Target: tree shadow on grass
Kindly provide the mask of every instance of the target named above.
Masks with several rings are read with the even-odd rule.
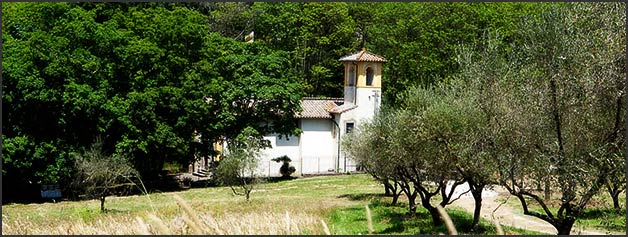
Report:
[[[403,233],[407,232],[406,229],[415,229],[413,234],[448,234],[448,230],[444,224],[434,226],[430,215],[426,210],[419,208],[413,217],[406,212],[401,212],[390,210],[384,210],[380,215],[380,219],[389,220],[390,227],[378,232],[380,234],[388,234]],[[471,233],[472,216],[455,211],[447,211],[457,231],[461,233]],[[487,234],[487,232],[494,231],[494,228],[487,228],[487,226],[481,223],[478,229],[475,233],[480,234]]]
[[[625,227],[625,222],[621,223],[623,221],[617,220],[625,215],[625,208],[621,213],[612,208],[595,208],[593,209],[585,210],[578,219],[584,221],[589,220],[595,220],[596,224],[593,226],[600,228],[615,231],[624,231],[626,226]]]
[[[352,201],[371,201],[381,199],[387,197],[383,194],[379,193],[360,193],[358,194],[344,194],[337,197],[340,198],[347,198]]]
[[[459,211],[448,211],[448,213],[453,222],[456,229],[465,233],[471,233],[473,218],[472,214],[463,213]],[[485,232],[496,231],[494,226],[487,226],[486,223],[481,221],[477,229],[474,233],[483,234],[488,234]]]
[[[118,214],[123,213],[127,214],[131,212],[130,210],[121,210],[109,208],[105,208],[105,212],[103,213],[110,214]]]
[[[595,209],[590,209],[586,210],[581,214],[579,218],[584,219],[595,219],[607,217],[611,217],[619,215],[625,215],[625,210],[624,208],[622,212],[618,212],[614,209],[610,208],[593,208]]]
[[[414,215],[409,215],[407,207],[407,202],[400,202],[391,206],[391,198],[381,193],[359,193],[357,194],[346,194],[338,196],[338,198],[346,198],[353,201],[368,201],[369,208],[371,209],[372,217],[375,224],[384,225],[383,228],[376,228],[374,234],[431,234],[435,235],[440,234],[448,234],[448,230],[444,224],[434,227],[431,216],[428,211],[419,205],[417,211]],[[456,229],[459,233],[480,234],[495,234],[495,228],[492,224],[481,220],[478,230],[470,233],[473,216],[464,211],[453,209],[446,209],[453,222]],[[348,207],[341,209],[346,213],[354,213],[351,218],[350,222],[366,222],[365,208],[362,204],[357,206]]]
[[[288,177],[269,177],[265,178],[265,182],[270,183],[274,183],[286,181],[297,179],[297,177],[293,177],[292,176]]]
[[[388,220],[390,226],[376,233],[381,234],[385,234],[406,233],[406,228],[413,227],[415,223],[418,227],[423,226],[427,224],[431,225],[431,223],[423,223],[427,221],[431,221],[428,213],[417,213],[413,216],[406,212],[398,212],[389,209],[385,209],[380,215],[380,219]],[[424,229],[423,227],[419,229]]]

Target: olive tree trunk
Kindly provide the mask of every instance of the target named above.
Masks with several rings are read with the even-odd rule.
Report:
[[[475,204],[474,209],[473,220],[471,226],[471,231],[477,231],[479,227],[480,216],[481,212],[482,204],[482,194],[483,190],[486,185],[482,184],[477,184],[470,181],[469,184],[470,190],[471,188],[471,193],[474,199]]]
[[[106,195],[105,197],[104,195],[100,197],[100,205],[101,203],[100,208],[101,212],[104,213],[105,211],[105,201]]]

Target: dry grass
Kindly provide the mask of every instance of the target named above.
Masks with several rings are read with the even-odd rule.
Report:
[[[309,233],[302,230],[319,230],[312,234],[320,234],[328,232],[324,223],[320,217],[303,212],[297,212],[290,214],[270,211],[250,213],[221,213],[217,219],[212,213],[201,213],[196,211],[184,200],[175,194],[174,198],[181,209],[178,215],[169,217],[150,212],[135,216],[129,215],[115,216],[111,215],[94,221],[86,222],[81,219],[70,222],[37,223],[27,219],[3,220],[3,234],[50,234],[54,235],[79,234],[118,235],[153,234],[176,235],[187,234],[204,235],[208,234],[215,235],[243,235],[259,234],[280,235]]]
[[[325,222],[326,221],[321,220],[322,225],[324,229],[326,235],[331,235],[331,234],[327,225]]]
[[[458,233],[453,223],[453,222],[443,207],[439,205],[436,205],[438,212],[441,216],[448,230],[450,236],[451,235],[458,235]]]
[[[369,208],[368,205],[365,206],[366,210],[367,223],[368,229],[368,234],[373,234],[374,230],[373,225],[372,216]]]
[[[493,223],[496,227],[496,231],[497,235],[503,235],[505,234],[501,226],[501,225],[497,219],[493,219]]]
[[[435,205],[439,213],[444,221],[446,226],[449,233],[449,235],[458,235],[458,233],[454,225],[454,223],[443,207],[439,205]],[[496,229],[496,235],[504,235],[504,232],[502,228],[501,229],[501,224],[495,219],[493,219],[493,224],[495,225]]]
[[[393,221],[396,208],[405,211],[403,207],[386,207],[374,204],[370,198],[359,198],[382,193],[382,187],[365,174],[345,176],[308,178],[276,183],[265,184],[255,191],[250,202],[245,201],[242,197],[232,195],[230,190],[224,187],[193,189],[181,192],[165,193],[154,193],[149,195],[107,198],[108,213],[100,213],[98,200],[34,204],[17,204],[3,205],[2,220],[2,234],[24,235],[29,234],[50,234],[54,235],[79,234],[125,235],[148,234],[179,235],[187,234],[218,235],[234,234],[249,235],[343,234],[348,227],[352,232],[358,227],[358,233],[383,233],[381,228],[392,228],[391,223],[381,224],[382,215],[392,211],[393,219],[387,216],[388,221]],[[356,211],[346,214],[351,217],[346,220],[330,217],[330,213],[340,209],[357,207]],[[410,226],[405,230],[390,233],[414,233],[414,227]]]
[[[241,216],[227,216],[220,221],[212,223],[212,218],[206,215],[187,220],[185,215],[180,216],[168,221],[163,221],[167,218],[160,218],[148,213],[148,223],[144,222],[144,218],[138,216],[134,218],[130,217],[128,219],[114,218],[108,218],[104,220],[93,223],[86,223],[82,221],[61,223],[59,226],[33,226],[32,222],[20,221],[14,222],[15,226],[5,225],[3,230],[3,234],[48,234],[56,235],[75,234],[119,235],[152,234],[176,235],[187,234],[209,234],[213,235],[234,234],[268,234],[272,235],[285,234],[299,234],[299,226],[317,227],[323,230],[319,217],[307,216],[300,216],[292,219],[291,227],[294,231],[287,232],[283,221],[278,221],[282,215],[275,213],[258,213]],[[203,222],[202,225],[191,224],[196,222]]]
[[[99,213],[99,204],[97,200],[74,202],[69,201],[56,203],[3,205],[2,217],[2,234],[50,234],[54,235],[77,234],[128,235],[143,234],[200,234],[205,235],[242,234],[250,235],[267,234],[274,235],[297,234],[331,234],[326,223],[326,214],[333,209],[339,207],[366,203],[365,201],[353,200],[341,197],[347,194],[369,192],[381,192],[381,188],[367,175],[352,175],[325,178],[321,177],[302,179],[277,183],[270,183],[260,187],[252,196],[252,200],[248,203],[241,197],[232,195],[228,188],[209,188],[188,190],[183,192],[165,193],[156,193],[145,196],[113,197],[107,199],[106,207],[110,210],[105,213]]]

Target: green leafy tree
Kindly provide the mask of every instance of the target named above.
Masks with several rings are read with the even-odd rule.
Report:
[[[335,3],[255,3],[252,8],[256,15],[255,32],[256,41],[262,41],[271,48],[290,52],[290,58],[294,67],[305,86],[305,94],[312,96],[327,96],[338,97],[342,95],[342,90],[338,83],[343,77],[343,65],[337,60],[346,54],[357,50],[357,44],[355,30],[355,23],[349,14],[349,8],[347,3],[333,2]]]
[[[209,24],[212,32],[216,32],[225,37],[226,37],[242,41],[245,35],[250,33],[254,29],[255,19],[255,15],[251,8],[254,2],[197,2],[193,3],[187,3],[192,9],[197,9],[202,13],[208,16],[209,20]]]
[[[286,134],[298,132],[293,116],[297,110],[302,91],[286,53],[268,48],[261,44],[247,44],[212,33],[207,21],[208,17],[198,11],[175,4],[146,3],[9,3],[3,7],[3,63],[3,145],[4,178],[19,187],[28,184],[54,183],[67,181],[71,173],[72,161],[70,154],[88,146],[93,137],[100,135],[103,140],[103,147],[117,154],[127,154],[135,167],[149,181],[156,181],[165,161],[183,164],[191,162],[196,152],[206,155],[212,154],[211,144],[223,136],[234,138],[244,127],[251,126],[262,132],[273,131]],[[201,133],[201,143],[195,143],[193,135]]]
[[[55,19],[63,17],[70,7],[67,3],[47,4],[25,3],[12,3],[3,5],[3,65],[2,101],[3,113],[3,182],[5,190],[21,190],[30,193],[22,188],[44,184],[69,182],[69,174],[72,163],[70,153],[77,150],[74,144],[81,142],[81,138],[87,138],[85,134],[97,129],[81,122],[90,123],[93,117],[86,116],[71,105],[79,99],[65,102],[64,98],[72,92],[70,82],[66,85],[65,81],[73,81],[73,77],[68,77],[67,67],[75,65],[68,60],[69,41],[63,37],[58,37],[42,30],[53,28]],[[74,120],[80,124],[82,131],[68,131],[66,123],[73,114],[82,116]],[[90,107],[94,101],[81,100],[85,107]],[[3,192],[3,197],[11,196],[18,192]]]
[[[506,45],[514,40],[513,33],[517,31],[517,22],[522,18],[533,17],[548,4],[527,3],[415,3],[369,3],[370,13],[373,17],[371,27],[366,27],[368,36],[365,44],[367,48],[387,58],[388,62],[384,70],[383,86],[384,94],[391,104],[398,102],[396,95],[416,84],[429,86],[440,80],[445,80],[460,71],[456,59],[456,48],[461,44],[473,44],[479,40],[485,31],[498,31],[502,36]]]
[[[246,44],[212,34],[212,44],[223,46],[211,49],[207,49],[204,53],[207,58],[212,60],[203,61],[204,67],[199,75],[202,79],[216,73],[219,75],[210,80],[209,86],[212,90],[208,91],[204,95],[213,115],[220,120],[215,122],[220,126],[218,132],[228,138],[235,138],[245,127],[252,127],[260,133],[265,134],[272,132],[283,134],[293,134],[297,131],[294,116],[299,108],[299,102],[303,94],[301,85],[292,71],[285,69],[292,67],[286,52],[273,50],[260,43]]]

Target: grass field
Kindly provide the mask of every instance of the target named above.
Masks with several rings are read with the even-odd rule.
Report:
[[[608,231],[612,233],[625,233],[626,229],[626,195],[624,190],[619,196],[619,201],[623,210],[620,212],[615,211],[612,207],[612,200],[609,195],[604,189],[599,194],[595,195],[589,202],[583,214],[576,221],[575,225],[583,228],[595,230],[600,230],[601,232]],[[554,193],[547,207],[555,214],[558,210],[560,204],[558,198],[560,198],[560,194]],[[516,197],[512,196],[507,200],[506,204],[513,207],[521,213],[523,213],[520,202]],[[539,205],[531,198],[526,198],[530,211],[545,213],[540,205]],[[500,199],[501,202],[506,201],[505,199]]]
[[[31,204],[12,204],[3,206],[2,215],[2,234],[325,234],[325,224],[332,234],[367,234],[367,227],[365,205],[369,205],[373,219],[374,233],[385,234],[429,234],[448,233],[444,226],[433,228],[430,219],[425,210],[418,208],[417,218],[405,218],[406,209],[403,200],[398,206],[390,206],[381,194],[384,189],[367,175],[344,175],[340,176],[313,177],[263,184],[252,194],[250,202],[246,202],[243,197],[233,195],[228,187],[197,188],[179,192],[155,193],[148,195],[108,198],[106,203],[107,213],[99,213],[99,201],[67,201],[55,203]],[[471,215],[459,209],[448,208],[448,212],[459,230],[462,234],[471,221]],[[481,224],[484,231],[478,234],[495,234],[494,227],[486,221]],[[504,232],[512,234],[538,234],[538,233],[504,227]]]

